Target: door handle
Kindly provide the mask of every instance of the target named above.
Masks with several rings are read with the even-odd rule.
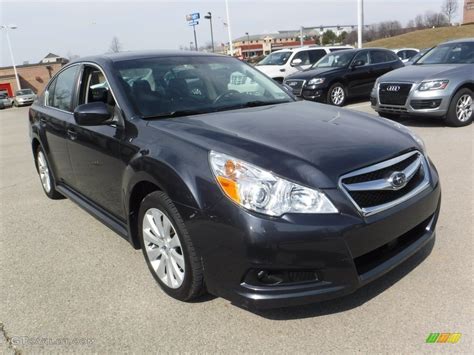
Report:
[[[76,131],[72,129],[68,129],[67,132],[68,137],[72,140],[76,140],[78,135]]]
[[[47,123],[47,121],[45,117],[41,116],[39,119],[40,125],[45,126]]]

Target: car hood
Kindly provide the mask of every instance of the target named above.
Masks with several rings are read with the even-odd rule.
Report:
[[[465,64],[457,65],[433,64],[435,65],[410,65],[390,72],[380,77],[380,82],[394,81],[407,82],[420,82],[424,80],[431,79],[442,79],[449,78],[449,76],[458,71],[466,69]]]
[[[335,188],[341,175],[350,171],[391,158],[405,151],[418,148],[413,138],[406,132],[399,129],[393,122],[356,112],[331,106],[305,101],[228,111],[162,120],[150,121],[148,125],[164,130],[167,136],[171,135],[200,146],[208,150],[215,150],[239,158],[290,179],[311,186],[322,188]]]
[[[323,77],[329,75],[335,74],[344,70],[343,68],[317,68],[315,69],[310,69],[293,74],[287,77],[285,80],[298,79],[303,79],[308,80],[312,78],[321,77]]]

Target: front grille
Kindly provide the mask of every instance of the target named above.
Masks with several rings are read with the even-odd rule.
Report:
[[[411,89],[412,84],[382,83],[379,87],[379,100],[381,104],[390,105],[397,105],[402,106],[406,104],[407,98]]]
[[[292,79],[285,81],[285,84],[292,88],[293,94],[297,96],[300,96],[302,92],[303,87],[305,83],[305,80],[299,80],[295,79],[291,80]]]
[[[379,109],[385,112],[396,113],[403,113],[407,112],[407,109],[405,107],[401,107],[385,106],[381,105],[380,104]]]
[[[429,178],[426,160],[420,152],[416,151],[411,152],[389,160],[356,171],[342,176],[340,180],[340,187],[348,196],[359,211],[366,215],[374,214],[398,204],[414,196],[429,185]]]
[[[434,109],[439,107],[441,103],[441,99],[435,99],[433,100],[414,100],[410,101],[410,106],[414,109]]]

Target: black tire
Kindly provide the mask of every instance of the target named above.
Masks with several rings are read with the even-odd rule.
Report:
[[[458,115],[457,107],[461,100],[469,96],[472,104],[473,98],[473,92],[467,88],[463,88],[456,93],[452,99],[447,113],[446,120],[447,125],[454,127],[459,127],[466,126],[472,123],[474,114],[471,105],[471,110],[470,115],[466,120],[461,121]]]
[[[392,120],[397,120],[401,118],[400,114],[392,113],[378,112],[379,116],[384,118]]]
[[[327,95],[327,103],[336,106],[340,107],[344,106],[347,100],[347,91],[343,84],[339,83],[334,83],[329,89]],[[338,95],[336,94],[336,90],[340,94]]]
[[[38,174],[40,178],[41,183],[44,193],[51,199],[56,200],[61,199],[65,197],[56,190],[56,185],[54,177],[52,173],[44,151],[39,145],[35,154],[35,163]],[[50,187],[49,192],[41,178],[39,158],[40,154],[43,154],[44,164],[46,164],[47,170],[47,174],[49,175],[50,183]]]
[[[15,101],[13,101],[13,105],[14,107],[18,107],[18,103]]]
[[[174,298],[181,301],[190,301],[201,295],[205,292],[204,280],[202,263],[195,249],[182,219],[174,204],[166,194],[160,191],[156,191],[149,194],[142,200],[139,211],[139,218],[138,233],[142,251],[149,269],[153,276],[165,293]],[[146,212],[151,208],[157,209],[162,213],[167,216],[176,232],[175,238],[177,236],[181,244],[181,251],[184,258],[185,268],[184,278],[181,285],[177,288],[172,288],[168,286],[159,278],[150,261],[145,246],[145,242],[143,234],[143,224]]]

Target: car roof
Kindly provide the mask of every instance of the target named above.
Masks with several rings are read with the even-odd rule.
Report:
[[[200,56],[204,57],[219,56],[224,56],[218,54],[202,52],[193,51],[171,50],[156,50],[152,51],[130,51],[115,53],[107,53],[99,55],[78,58],[74,63],[87,62],[87,61],[96,62],[109,61],[116,62],[128,60],[132,60],[152,58],[163,57],[171,57]]]
[[[306,46],[294,48],[290,49],[291,48],[285,48],[279,49],[273,52],[273,53],[278,52],[298,52],[304,50],[323,49],[332,49],[336,48],[349,49],[354,49],[350,46],[341,45],[339,46]]]
[[[474,42],[474,38],[470,37],[472,38],[465,38],[453,40],[441,43],[442,44],[447,44],[469,42]]]

